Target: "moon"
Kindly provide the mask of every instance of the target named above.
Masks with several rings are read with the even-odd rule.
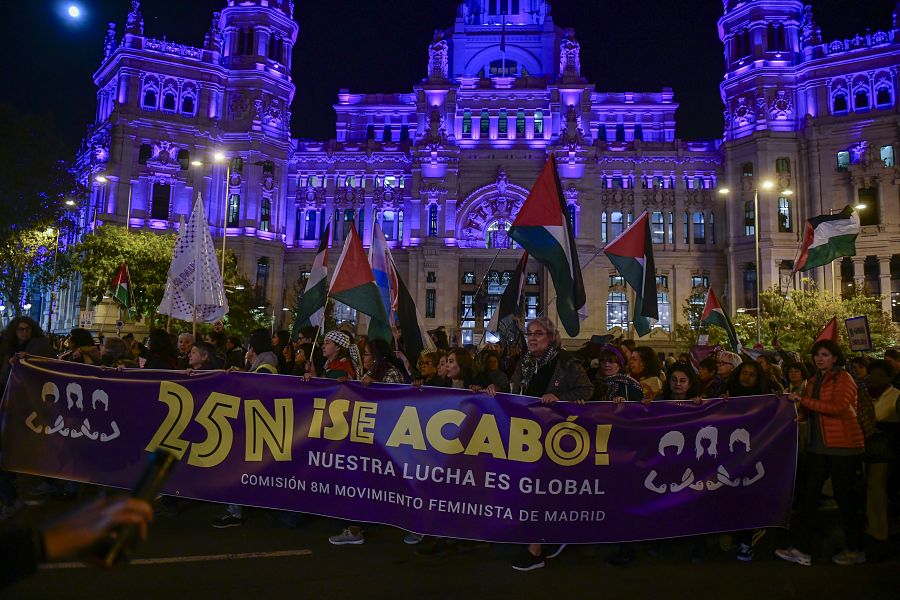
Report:
[[[78,5],[68,5],[67,12],[70,18],[77,19],[81,17],[81,11]]]

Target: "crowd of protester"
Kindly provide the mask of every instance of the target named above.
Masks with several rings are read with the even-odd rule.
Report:
[[[796,509],[789,545],[775,551],[778,558],[809,566],[820,530],[820,509],[823,503],[836,503],[846,546],[831,558],[839,565],[859,564],[889,548],[889,538],[897,524],[898,479],[896,466],[900,452],[900,351],[883,349],[883,358],[845,357],[838,343],[828,340],[816,342],[806,356],[782,348],[756,349],[741,354],[717,348],[700,360],[684,352],[676,358],[629,339],[595,339],[575,351],[564,350],[556,323],[543,316],[528,322],[521,347],[517,343],[452,346],[442,327],[431,333],[438,350],[409,357],[383,341],[355,335],[348,328],[322,332],[312,327],[302,328],[293,340],[289,331],[254,330],[246,340],[227,334],[220,322],[198,339],[186,332],[176,336],[154,328],[142,342],[130,335],[98,337],[83,329],[73,329],[60,349],[55,349],[34,320],[19,316],[7,326],[3,340],[2,386],[6,384],[14,357],[21,353],[122,369],[233,370],[375,383],[408,384],[463,389],[490,394],[508,392],[540,398],[542,403],[642,402],[680,401],[701,404],[709,399],[772,394],[797,406],[800,433]],[[512,566],[521,572],[541,568],[565,547],[530,544]],[[0,471],[0,520],[8,519],[23,507],[13,474]],[[750,561],[763,530],[734,532],[734,553],[738,560]],[[403,541],[420,545],[421,554],[437,553],[458,542],[428,538],[410,531]],[[336,545],[365,543],[364,529],[360,523],[349,523],[328,541]],[[619,544],[606,560],[612,566],[629,566],[638,560],[637,544]],[[232,505],[212,524],[219,529],[245,523],[241,506]],[[45,479],[35,491],[67,496],[78,492],[69,484]],[[692,561],[705,559],[706,536],[695,538]],[[163,500],[157,511],[178,511],[174,500]],[[295,525],[300,517],[294,513],[283,513],[285,523]]]

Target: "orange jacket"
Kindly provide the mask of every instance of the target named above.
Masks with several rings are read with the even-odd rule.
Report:
[[[820,429],[826,448],[865,448],[865,442],[863,433],[857,419],[857,387],[851,375],[843,370],[833,370],[826,373],[819,392],[819,399],[814,399],[812,395],[815,385],[815,380],[822,375],[817,373],[807,384],[804,395],[800,401],[801,405],[808,410],[818,413],[820,417]]]

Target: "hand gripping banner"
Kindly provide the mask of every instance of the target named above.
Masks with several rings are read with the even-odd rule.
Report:
[[[788,525],[798,446],[794,404],[772,395],[703,401],[700,406],[687,402],[654,402],[650,405],[598,403],[541,405],[537,398],[410,386],[348,383],[274,375],[226,372],[121,371],[30,357],[15,365],[3,399],[0,465],[3,469],[128,489],[142,471],[147,452],[163,445],[183,459],[162,491],[180,497],[305,512],[358,521],[384,523],[422,534],[499,542],[593,543],[631,541]]]

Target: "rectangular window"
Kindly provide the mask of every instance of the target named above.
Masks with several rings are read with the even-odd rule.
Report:
[[[507,111],[503,109],[499,111],[498,122],[498,135],[501,139],[505,139],[508,135],[508,122]]]
[[[426,274],[426,282],[429,283],[435,283],[436,281],[436,272],[434,271],[428,271]]]
[[[437,237],[438,233],[438,208],[436,204],[430,204],[428,211],[428,224],[428,237]]]
[[[525,136],[526,124],[525,115],[525,111],[521,109],[517,111],[516,120],[516,138],[522,138]]]
[[[475,317],[474,294],[470,293],[463,293],[461,296],[461,313],[460,326],[463,331],[463,337],[465,338],[466,334],[464,333],[468,330],[470,340],[471,338],[471,334],[475,327]]]
[[[624,278],[620,276],[610,276],[609,281],[609,290],[607,304],[607,328],[611,329],[615,327],[619,327],[624,330],[628,330],[628,305],[625,290]]]
[[[463,111],[462,130],[462,134],[463,138],[471,138],[472,134],[472,118],[471,111],[467,109]]]
[[[858,209],[861,226],[872,226],[880,224],[880,215],[877,188],[872,187],[868,188],[859,188],[857,196],[858,204],[862,205],[862,208]]]
[[[271,227],[271,199],[267,198],[263,198],[261,202],[259,229],[264,232],[269,232]]]
[[[837,170],[841,172],[848,170],[850,163],[850,153],[847,151],[841,151],[837,153]]]
[[[356,325],[357,321],[357,310],[340,302],[335,300],[333,303],[333,315],[336,324],[349,323],[352,325]]]
[[[543,137],[544,133],[544,129],[543,114],[541,110],[536,110],[534,114],[534,137]]]
[[[894,158],[893,145],[887,145],[880,148],[880,159],[882,162],[884,167],[889,168],[895,166]]]
[[[744,236],[755,236],[755,218],[754,201],[747,201],[744,205]]]
[[[394,240],[394,230],[395,226],[394,211],[383,211],[381,214],[381,226],[386,240]]]
[[[775,165],[777,174],[790,174],[791,171],[790,166],[790,159],[783,157],[776,159],[776,163]]]
[[[609,236],[610,241],[614,240],[623,232],[625,227],[624,222],[624,216],[622,212],[617,211],[610,213]]]
[[[171,195],[171,185],[164,183],[158,182],[153,185],[153,189],[151,209],[151,213],[150,217],[153,219],[168,220],[169,216],[170,199]]]
[[[716,239],[714,213],[710,211],[708,218],[708,235],[710,244],[715,245]]]
[[[689,214],[686,210],[683,214],[683,240],[685,244],[688,244],[690,240],[689,234],[689,230],[690,220]]]
[[[480,114],[480,137],[485,138],[489,137],[490,124],[490,120],[489,111],[483,109]]]
[[[227,220],[227,227],[239,227],[240,215],[240,194],[231,194],[229,198]]]
[[[304,211],[298,208],[295,211],[294,243],[297,244],[303,239],[304,227]]]
[[[267,257],[262,257],[258,259],[257,265],[255,289],[255,293],[257,301],[260,305],[265,305],[267,296],[269,276],[269,261]]]
[[[490,323],[492,317],[497,308],[499,299],[496,297],[488,297],[484,305],[483,321],[482,326],[486,331]]]
[[[674,244],[674,212],[669,211],[668,215],[667,232],[667,243]]]
[[[791,206],[790,200],[786,197],[778,197],[778,223],[780,232],[792,232]]]
[[[462,280],[463,284],[471,285],[475,285],[475,273],[471,271],[465,271]]]
[[[667,332],[671,330],[671,310],[668,286],[668,276],[656,276],[657,290],[657,298],[659,318],[653,327],[658,327]]]
[[[425,316],[427,318],[435,318],[436,312],[436,289],[430,288],[426,289]]]
[[[706,244],[704,212],[698,211],[693,213],[693,244]]]
[[[538,285],[539,283],[538,274],[535,272],[528,272],[526,278],[526,285]]]
[[[757,274],[755,266],[756,265],[750,264],[745,268],[743,276],[744,290],[744,306],[748,308],[755,308],[757,304],[757,292],[756,288]]]
[[[526,323],[533,319],[538,317],[540,313],[539,298],[539,294],[525,294],[525,317]]]
[[[308,210],[306,213],[305,229],[304,234],[304,239],[309,240],[314,240],[318,238],[317,231],[317,213],[313,210]]]
[[[664,242],[665,229],[664,220],[664,216],[662,212],[653,212],[651,215],[651,234],[653,243],[660,244]]]

